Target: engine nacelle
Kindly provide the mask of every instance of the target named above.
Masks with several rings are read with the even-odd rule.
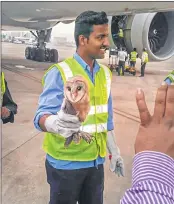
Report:
[[[128,52],[131,52],[134,47],[136,47],[139,54],[141,55],[143,47],[144,48],[146,48],[149,55],[150,60],[153,61],[161,61],[166,60],[173,56],[174,54],[174,23],[173,25],[174,19],[174,12],[161,12],[157,13],[150,13],[138,14],[130,16],[127,16],[127,17],[124,30],[124,41]],[[118,32],[118,26],[117,21],[114,20],[114,15],[113,17],[109,17],[108,16],[110,28],[109,26],[110,34],[110,43],[111,47],[115,47],[116,43],[113,38],[113,34]]]

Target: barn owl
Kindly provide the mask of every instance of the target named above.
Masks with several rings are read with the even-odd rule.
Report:
[[[79,75],[76,75],[76,76],[69,78],[66,82],[64,86],[64,97],[65,106],[63,111],[68,114],[75,115],[78,117],[80,122],[84,122],[89,112],[90,108],[90,100],[88,83],[85,78]],[[88,133],[82,131],[78,131],[80,132],[75,133],[70,137],[66,139],[65,143],[65,147],[68,147],[72,140],[77,144],[79,143],[81,138],[83,138],[86,142],[90,143],[92,139],[92,136]]]

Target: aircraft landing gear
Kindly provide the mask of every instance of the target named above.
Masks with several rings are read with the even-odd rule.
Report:
[[[37,45],[34,47],[26,47],[25,51],[25,55],[26,59],[29,59],[41,62],[47,61],[54,62],[58,62],[58,51],[55,49],[46,48],[46,43],[44,42],[48,42],[50,37],[51,31],[51,29],[47,30],[36,31],[37,35],[36,35],[31,31],[32,34],[36,37],[37,41]]]
[[[47,61],[54,62],[58,62],[58,53],[56,49],[50,49],[48,48],[42,49],[35,47],[26,47],[25,51],[25,55],[26,59],[29,59],[41,62]]]

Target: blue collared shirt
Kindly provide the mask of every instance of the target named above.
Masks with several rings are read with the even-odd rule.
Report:
[[[34,124],[37,129],[41,131],[42,131],[40,127],[39,126],[39,121],[42,116],[46,114],[52,114],[56,115],[59,110],[60,110],[62,102],[64,97],[63,92],[63,81],[61,75],[59,71],[56,67],[53,67],[45,76],[45,83],[43,91],[39,98],[39,104],[34,120]],[[96,160],[84,162],[82,161],[70,161],[58,160],[54,158],[47,154],[46,158],[53,167],[57,169],[74,169],[87,168],[99,165],[99,164],[103,164],[105,160],[105,158],[98,157]],[[76,53],[74,55],[74,59],[82,66],[88,75],[91,81],[94,83],[95,74],[99,71],[100,67],[96,60],[93,68],[93,73],[91,73],[90,68],[82,58]],[[112,100],[111,93],[108,100],[108,116],[109,114],[107,126],[108,131],[113,130],[114,128],[113,121]]]
[[[172,83],[170,79],[168,78],[166,78],[165,82],[169,85]]]

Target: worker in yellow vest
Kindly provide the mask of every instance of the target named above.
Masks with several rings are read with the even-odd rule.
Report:
[[[144,77],[145,68],[148,61],[149,61],[148,54],[146,48],[143,48],[143,50],[141,60],[141,73],[140,77]]]
[[[137,57],[138,59],[138,54],[136,48],[134,48],[132,52],[130,54],[130,66],[131,68],[135,68],[136,62]]]
[[[174,83],[174,69],[172,72],[168,74],[168,75],[164,81],[169,85],[172,83]]]
[[[55,203],[60,203],[73,204],[77,203],[84,204],[103,204],[104,176],[104,170],[103,166],[107,152],[107,148],[112,157],[110,161],[110,170],[119,176],[124,176],[124,164],[119,149],[116,144],[114,129],[111,90],[111,73],[108,67],[98,63],[95,59],[103,59],[105,55],[106,50],[109,46],[108,31],[108,19],[105,12],[86,11],[79,15],[75,21],[75,32],[74,34],[77,48],[74,56],[50,67],[43,77],[43,82],[44,88],[39,100],[39,105],[34,120],[34,124],[37,129],[45,132],[45,136],[43,144],[43,148],[46,153],[46,164],[47,180],[50,186],[50,204]],[[62,105],[64,97],[64,84],[68,78],[77,75],[82,75],[88,81],[90,92],[90,99],[91,109],[84,123],[81,124],[76,116],[70,116],[62,111]],[[89,144],[83,140],[77,145],[72,141],[68,148],[64,148],[65,140],[74,133],[81,130],[89,133],[94,136],[93,141]]]
[[[120,28],[118,34],[119,37],[122,38],[124,37],[123,30],[124,29]]]
[[[119,49],[123,47],[124,47],[124,36],[123,29],[121,28],[119,28],[118,35],[119,46],[118,47]]]
[[[12,98],[6,82],[4,72],[1,72],[1,119],[4,125],[5,124],[9,122],[13,123],[14,121],[14,116],[17,112],[17,105],[13,100]]]

